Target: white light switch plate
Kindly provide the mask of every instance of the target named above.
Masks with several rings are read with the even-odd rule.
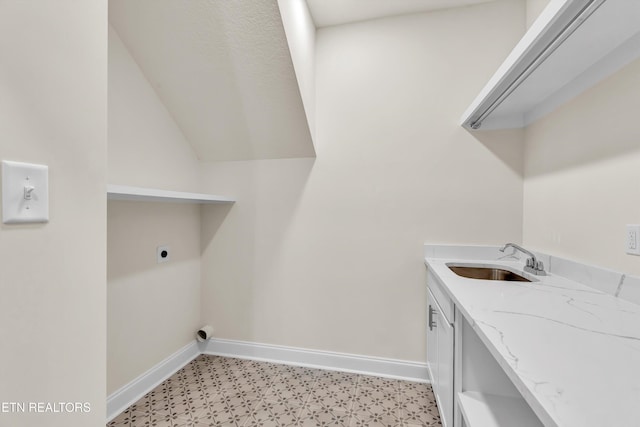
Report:
[[[2,202],[3,222],[7,224],[22,223],[35,223],[48,222],[49,218],[48,199],[48,166],[8,161],[2,161]]]

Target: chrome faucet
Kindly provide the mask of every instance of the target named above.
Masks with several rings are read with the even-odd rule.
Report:
[[[542,276],[546,275],[544,268],[543,262],[537,259],[535,255],[531,252],[516,244],[512,243],[506,243],[499,251],[504,252],[509,246],[526,254],[531,258],[527,258],[525,267],[524,271],[537,275]]]

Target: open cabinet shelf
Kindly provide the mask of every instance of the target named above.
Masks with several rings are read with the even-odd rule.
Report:
[[[235,203],[234,199],[228,197],[208,194],[172,191],[157,189],[118,185],[107,185],[107,200],[141,201],[139,202],[160,202],[183,203],[205,204],[226,203]]]
[[[640,56],[640,1],[593,0],[552,0],[468,108],[461,120],[463,126],[470,130],[521,128],[529,125],[578,95]]]
[[[519,398],[499,396],[492,394],[468,391],[469,392],[458,393],[457,397],[460,408],[467,427],[509,427],[513,426],[526,427],[542,427],[541,423],[524,400]]]

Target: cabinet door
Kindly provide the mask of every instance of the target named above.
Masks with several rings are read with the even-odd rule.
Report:
[[[435,392],[437,386],[438,378],[437,361],[438,351],[437,328],[437,312],[435,300],[430,289],[428,289],[427,300],[427,360],[427,365],[432,386]]]
[[[437,402],[440,407],[441,419],[443,427],[453,427],[454,387],[454,328],[440,312],[437,318],[437,363],[438,391]]]

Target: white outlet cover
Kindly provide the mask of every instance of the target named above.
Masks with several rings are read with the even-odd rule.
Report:
[[[161,263],[168,262],[170,259],[170,247],[166,245],[162,245],[157,247],[157,263]]]
[[[626,224],[625,246],[625,250],[627,254],[636,255],[640,255],[640,225],[636,224]]]
[[[48,166],[10,161],[2,161],[2,201],[3,223],[9,224],[24,223],[40,223],[49,222],[48,178]],[[31,189],[29,197],[26,193],[27,189]]]

